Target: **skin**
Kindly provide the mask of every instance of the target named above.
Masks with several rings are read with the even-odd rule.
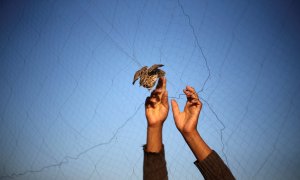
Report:
[[[202,104],[198,97],[198,96],[194,88],[187,86],[183,91],[187,97],[187,101],[183,111],[181,112],[176,101],[172,99],[171,105],[172,103],[172,110],[175,123],[177,128],[182,135],[188,145],[198,161],[201,161],[205,159],[212,151],[208,145],[205,142],[200,135],[197,129],[198,120],[199,118],[200,112],[202,108]]]
[[[172,110],[175,124],[177,128],[182,135],[188,145],[198,161],[204,160],[212,151],[208,145],[204,141],[201,137],[197,129],[198,119],[202,108],[202,104],[194,88],[188,86],[182,91],[186,94],[187,101],[183,111],[180,111],[177,102],[173,99],[171,102],[172,106]],[[146,98],[145,107],[145,111],[147,122],[147,135],[146,152],[160,152],[162,148],[162,133],[163,125],[168,115],[169,110],[168,97],[168,93],[166,89],[166,78],[160,78],[156,89],[152,92],[150,96]]]
[[[160,78],[156,88],[151,94],[152,95],[146,98],[145,107],[145,111],[147,122],[147,136],[146,151],[151,152],[160,152],[162,148],[162,132],[163,124],[166,119],[168,115],[169,110],[168,97],[168,93],[166,89],[166,79],[164,78]]]

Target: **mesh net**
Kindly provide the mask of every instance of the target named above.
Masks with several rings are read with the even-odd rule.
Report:
[[[154,1],[118,1],[57,1],[0,1],[0,18],[1,23],[0,44],[1,69],[0,74],[1,93],[0,108],[0,179],[142,179],[143,152],[142,147],[146,140],[146,121],[144,113],[144,102],[149,93],[146,89],[132,86],[133,73],[143,66],[159,63],[166,65],[162,68],[166,73],[169,99],[175,98],[182,110],[186,100],[181,91],[187,84],[196,88],[203,103],[203,107],[198,125],[198,130],[209,146],[219,154],[232,171],[237,179],[299,179],[300,156],[299,127],[299,58],[300,25],[297,20],[299,3],[292,1],[232,1],[228,2],[212,1],[184,1],[180,0]],[[165,146],[169,179],[199,179],[203,178],[194,165],[195,158],[174,125],[173,118],[170,112],[163,129],[163,142]]]

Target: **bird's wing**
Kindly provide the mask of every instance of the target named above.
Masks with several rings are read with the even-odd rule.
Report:
[[[134,76],[133,83],[132,82],[133,86],[136,81],[137,80],[138,80],[144,70],[148,68],[145,66],[144,67],[137,71],[136,72]]]
[[[133,83],[132,82],[133,86],[135,82],[137,82],[135,81],[139,79],[141,73],[141,69],[137,71],[136,72],[134,76]]]
[[[151,66],[148,70],[149,73],[153,73],[151,72],[154,71],[158,69],[160,67],[165,66],[162,64],[155,64]]]

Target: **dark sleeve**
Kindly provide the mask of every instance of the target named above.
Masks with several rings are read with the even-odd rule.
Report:
[[[231,172],[224,162],[223,161],[215,151],[212,151],[205,159],[199,162],[200,161],[195,161],[194,163],[200,171],[203,176],[205,179],[206,180],[233,180],[235,179]]]
[[[144,154],[143,175],[143,179],[146,180],[168,180],[168,176],[167,171],[165,158],[164,147],[162,147],[162,149],[159,153],[149,152],[146,151],[146,147],[145,145],[143,146]]]

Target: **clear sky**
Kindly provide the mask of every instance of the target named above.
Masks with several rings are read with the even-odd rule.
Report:
[[[169,99],[176,98],[182,110],[186,100],[181,91],[187,85],[192,85],[198,91],[203,103],[198,129],[205,140],[222,158],[230,168],[237,179],[300,179],[300,113],[299,109],[300,91],[300,23],[299,2],[291,0],[281,1],[259,0],[255,1],[233,0],[224,1],[182,0],[119,0],[99,1],[95,0],[83,1],[76,0],[62,1],[8,1],[2,0],[0,4],[0,92],[0,179],[28,179],[32,180],[69,179],[142,179],[143,152],[142,147],[146,140],[146,121],[144,113],[144,102],[150,91],[132,84],[133,75],[140,67],[161,63],[166,74]],[[171,111],[163,128],[163,140],[165,147],[169,179],[202,179],[201,174],[194,165],[195,158],[176,129]]]

